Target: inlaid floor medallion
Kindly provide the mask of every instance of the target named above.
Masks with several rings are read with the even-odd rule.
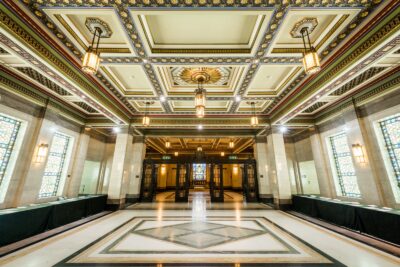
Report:
[[[276,225],[264,217],[254,217],[208,216],[202,220],[195,220],[191,217],[163,216],[162,218],[149,216],[147,217],[135,217],[114,230],[85,247],[58,264],[56,266],[76,266],[81,264],[87,266],[95,265],[108,266],[118,265],[143,266],[229,266],[265,266],[280,264],[280,266],[344,266],[332,258],[280,227]]]

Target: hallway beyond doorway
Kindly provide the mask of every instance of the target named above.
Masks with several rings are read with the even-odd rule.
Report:
[[[211,198],[210,193],[208,189],[191,189],[189,190],[189,194],[188,203],[193,202],[194,199],[203,199],[207,202],[211,202]],[[243,195],[240,193],[228,190],[224,190],[224,202],[237,202],[242,203],[244,200]],[[164,192],[158,193],[156,195],[156,202],[175,202],[175,191],[168,191]]]

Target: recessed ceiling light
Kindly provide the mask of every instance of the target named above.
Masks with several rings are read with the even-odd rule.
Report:
[[[260,62],[259,59],[255,59],[251,62],[254,64],[258,64]]]
[[[197,128],[199,129],[197,130],[202,130],[203,129],[203,125],[201,124],[199,124]]]
[[[286,133],[288,129],[286,128],[288,127],[282,126],[281,125],[279,129],[281,133]]]
[[[148,63],[148,60],[146,59],[141,60],[144,62],[142,63]]]
[[[317,100],[319,97],[320,99],[320,95],[316,95]]]
[[[237,102],[240,102],[241,100],[241,96],[239,95],[238,94],[235,98],[236,103]]]
[[[84,95],[80,96],[84,99],[87,97]]]
[[[161,102],[165,102],[166,100],[165,96],[161,95],[159,99],[160,99]]]
[[[115,133],[119,133],[121,131],[119,127],[113,127],[113,132]]]

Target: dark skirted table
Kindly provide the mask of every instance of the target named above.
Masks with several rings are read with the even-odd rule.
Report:
[[[10,209],[0,210],[0,247],[41,233],[67,224],[104,211],[106,207],[107,195],[90,195],[40,204],[36,204]]]
[[[344,227],[388,241],[395,244],[400,245],[400,210],[385,208],[381,208],[371,205],[363,205],[352,202],[341,201],[337,200],[314,196],[306,195],[294,195],[292,198],[292,209],[297,212],[316,218],[320,219],[333,224]]]

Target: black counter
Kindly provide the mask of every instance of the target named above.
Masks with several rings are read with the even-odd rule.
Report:
[[[292,209],[297,212],[316,218],[320,219],[333,224],[344,227],[366,234],[400,245],[400,212],[397,210],[384,209],[372,206],[367,206],[341,201],[332,200],[318,197],[314,197],[306,195],[294,195],[292,198]]]
[[[41,233],[67,224],[100,212],[104,211],[106,206],[107,195],[92,195],[90,196],[83,196],[76,198],[63,200],[17,208],[1,210],[0,213],[0,247]]]

